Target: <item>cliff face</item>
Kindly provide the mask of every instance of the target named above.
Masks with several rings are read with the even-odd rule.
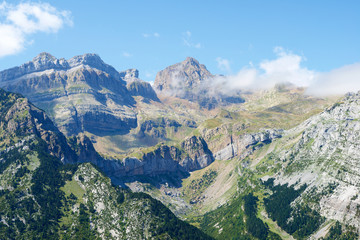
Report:
[[[187,154],[187,156],[181,160],[180,164],[186,169],[189,171],[199,170],[208,166],[214,161],[213,153],[209,150],[207,145],[203,138],[194,136],[189,138],[188,138],[184,141],[181,143],[181,147]]]
[[[78,159],[76,155],[68,145],[65,137],[54,125],[44,112],[32,105],[27,99],[15,94],[9,93],[1,89],[0,90],[0,98],[2,109],[2,113],[0,119],[1,139],[2,139],[0,148],[8,149],[13,146],[15,139],[29,138],[29,136],[40,138],[46,142],[48,151],[53,155],[59,158],[62,162],[73,163],[77,161]]]
[[[215,152],[214,157],[219,160],[228,160],[234,157],[238,157],[241,159],[245,158],[247,155],[251,154],[256,150],[278,138],[281,138],[284,133],[283,129],[266,129],[262,131],[257,133],[246,134],[238,136],[230,136],[227,143],[225,147],[223,146],[222,148]]]
[[[97,135],[118,134],[126,133],[132,128],[137,127],[137,121],[136,114],[133,108],[135,102],[132,96],[141,95],[150,100],[158,101],[157,96],[150,85],[138,79],[138,73],[124,72],[119,73],[112,67],[104,63],[97,54],[86,54],[74,57],[68,60],[62,59],[57,59],[49,54],[45,53],[41,53],[31,61],[20,66],[0,72],[0,87],[10,91],[20,93],[28,98],[37,106],[45,110],[50,117],[54,121],[61,131],[67,135],[72,135],[87,131]],[[126,80],[131,80],[127,86]]]
[[[181,148],[173,146],[161,145],[150,151],[137,153],[138,157],[127,157],[122,160],[104,160],[100,167],[111,176],[115,177],[115,178],[139,176],[148,176],[153,177],[159,175],[172,175],[180,177],[186,176],[190,172],[203,168],[211,164],[214,160],[211,152],[202,138],[196,136],[185,139],[181,144]]]
[[[144,102],[148,102],[151,100],[159,102],[160,101],[157,96],[154,90],[150,84],[150,83],[144,81],[140,79],[139,78],[139,73],[137,69],[129,69],[123,72],[119,72],[122,77],[127,83],[126,85],[127,89],[132,96],[142,96]]]

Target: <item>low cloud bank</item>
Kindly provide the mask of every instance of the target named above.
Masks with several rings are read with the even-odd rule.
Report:
[[[305,60],[304,57],[289,52],[280,47],[274,49],[277,58],[273,60],[265,60],[260,63],[258,67],[250,66],[243,68],[235,75],[223,77],[224,76],[217,77],[207,84],[211,84],[215,91],[230,95],[236,94],[238,91],[245,90],[268,89],[279,83],[289,83],[301,87],[306,87],[308,94],[316,95],[320,96],[344,94],[348,92],[360,91],[360,63],[349,65],[323,73],[310,70],[300,64]]]

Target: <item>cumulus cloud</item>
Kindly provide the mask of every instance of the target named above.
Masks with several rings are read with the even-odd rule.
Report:
[[[273,50],[277,57],[278,58],[271,60],[265,60],[261,62],[257,68],[252,63],[240,70],[237,74],[226,77],[219,77],[214,81],[217,86],[222,85],[222,92],[235,92],[239,90],[250,89],[264,89],[269,88],[278,83],[291,83],[295,85],[304,87],[310,85],[314,80],[316,73],[300,65],[306,59],[289,51],[287,51],[280,47],[277,47]],[[222,58],[218,58],[218,66],[224,68],[228,67],[230,69],[229,63]]]
[[[302,66],[302,64],[306,59],[303,57],[295,54],[280,47],[275,47],[274,52],[277,58],[270,60],[263,60],[257,67],[252,64],[242,69],[235,75],[223,77],[218,77],[210,83],[216,91],[229,95],[236,94],[242,90],[268,89],[279,83],[290,83],[299,87],[307,87],[307,94],[322,96],[343,94],[360,90],[360,63],[349,65],[327,72],[318,72]],[[218,66],[224,67],[228,64],[219,57]]]
[[[201,43],[194,43],[192,40],[192,33],[189,31],[187,31],[182,34],[183,36],[183,41],[184,45],[189,47],[198,48],[198,49],[202,47]]]
[[[72,26],[71,13],[68,11],[60,11],[49,4],[45,3],[32,3],[30,2],[14,5],[3,2],[0,6],[0,13],[3,17],[0,22],[0,57],[15,54],[24,49],[26,45],[30,43],[29,38],[32,34],[40,32],[52,33],[56,33],[65,25]]]

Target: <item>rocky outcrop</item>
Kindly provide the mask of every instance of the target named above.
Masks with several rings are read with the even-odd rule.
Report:
[[[125,177],[134,176],[154,176],[162,174],[168,174],[180,172],[186,172],[179,164],[181,154],[180,150],[175,147],[171,147],[163,145],[153,151],[143,154],[141,159],[133,157],[127,157],[120,161],[109,160],[104,162],[104,166],[105,171],[110,173],[110,176],[114,176],[118,177],[121,176]]]
[[[31,104],[27,99],[20,96],[12,94],[0,89],[1,102],[0,106],[9,105],[9,108],[5,110],[0,119],[0,127],[3,138],[3,144],[6,144],[8,139],[17,138],[22,138],[30,135],[34,135],[44,140],[50,153],[60,159],[65,163],[72,163],[77,162],[78,158],[73,150],[68,145],[65,137],[56,127],[43,111],[40,110]]]
[[[214,161],[214,158],[211,151],[209,150],[207,145],[203,138],[194,136],[188,138],[181,143],[181,147],[187,154],[187,156],[181,160],[180,165],[182,165],[186,170],[191,171],[199,170],[208,166]]]
[[[207,147],[206,142],[200,137],[193,136],[183,141],[180,148],[173,146],[161,145],[151,151],[143,153],[141,157],[127,157],[122,160],[105,160],[101,163],[100,167],[111,176],[118,178],[136,176],[155,176],[164,174],[185,176],[190,172],[203,168],[211,164],[214,160],[211,152]]]
[[[141,96],[143,97],[142,101],[146,102],[150,102],[150,100],[160,102],[154,90],[150,84],[150,83],[144,81],[140,79],[139,78],[139,71],[136,69],[128,69],[128,70],[121,72],[120,71],[120,75],[127,83],[126,87],[132,96]]]
[[[63,133],[70,136],[81,132],[86,131],[96,134],[104,135],[117,133],[122,134],[137,126],[137,120],[136,115],[132,108],[135,102],[131,94],[126,87],[126,83],[123,75],[118,72],[112,67],[104,63],[98,55],[94,54],[86,54],[74,57],[68,60],[62,59],[57,59],[49,54],[45,53],[41,53],[31,61],[18,67],[0,72],[0,86],[7,90],[23,94],[28,98],[36,105],[45,110],[52,120],[53,120]]]
[[[127,88],[131,95],[134,96],[142,96],[144,102],[149,102],[149,100],[160,102],[159,97],[158,99],[157,95],[150,84],[150,83],[143,81],[139,79],[135,79],[137,80],[129,81],[127,84]]]
[[[126,81],[131,81],[135,79],[138,79],[139,77],[139,71],[136,69],[130,69],[120,72],[120,76]]]

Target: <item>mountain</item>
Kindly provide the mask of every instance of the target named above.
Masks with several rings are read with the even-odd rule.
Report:
[[[237,95],[231,95],[225,94],[219,91],[218,80],[222,77],[211,74],[204,65],[199,63],[196,59],[189,57],[182,62],[172,65],[157,73],[154,83],[154,88],[161,94],[169,96],[173,96],[199,103],[203,108],[212,109],[218,106],[244,102],[244,99]]]
[[[178,219],[174,214],[158,201],[145,194],[132,192],[112,185],[111,181],[99,170],[90,163],[74,164],[63,164],[63,162],[83,161],[90,160],[80,158],[92,156],[86,152],[90,147],[81,146],[74,142],[69,146],[65,138],[43,112],[35,107],[20,95],[10,93],[0,90],[0,127],[1,137],[0,170],[0,239],[7,239],[212,239],[196,228]],[[87,142],[81,138],[78,142]]]
[[[200,86],[202,82],[210,78],[214,77],[207,69],[205,65],[199,63],[195,58],[187,57],[184,61],[170,66],[161,71],[157,73],[154,83],[155,88],[161,91],[165,91],[174,92],[175,96],[183,96],[180,94],[186,94],[181,91],[191,90],[188,88],[195,88]]]
[[[0,86],[6,90],[23,94],[25,96],[37,106],[45,110],[63,133],[69,136],[77,134],[81,132],[89,132],[97,135],[120,134],[126,133],[137,126],[137,120],[136,113],[133,109],[135,102],[133,96],[142,95],[145,99],[158,101],[157,96],[149,84],[138,79],[138,73],[131,77],[130,71],[126,72],[119,72],[109,65],[105,64],[97,54],[85,54],[80,56],[76,56],[68,60],[62,59],[58,59],[47,53],[41,53],[31,61],[20,66],[0,72]],[[132,82],[126,82],[127,79]]]
[[[24,93],[33,99],[34,105],[20,95],[2,91],[0,141],[1,146],[0,165],[5,173],[0,178],[2,189],[0,200],[6,204],[0,210],[6,212],[1,219],[0,234],[40,234],[35,225],[21,224],[30,217],[18,218],[10,216],[29,216],[45,205],[18,202],[30,196],[38,203],[32,189],[38,189],[42,198],[60,196],[62,207],[42,211],[60,223],[45,228],[65,238],[69,235],[90,234],[103,238],[110,236],[121,238],[191,238],[181,231],[166,224],[171,221],[181,228],[204,237],[200,232],[175,218],[166,208],[160,214],[157,210],[166,206],[177,216],[215,238],[220,239],[358,239],[360,209],[359,194],[358,142],[360,94],[349,94],[343,98],[333,97],[320,98],[306,94],[306,89],[289,84],[279,84],[270,89],[224,93],[220,85],[222,77],[211,74],[204,66],[191,57],[158,73],[154,87],[140,79],[138,70],[130,69],[120,72],[103,62],[97,55],[87,54],[67,60],[55,58],[45,52],[30,62],[19,67],[0,72],[1,85]],[[42,175],[45,171],[40,165],[47,159],[53,168],[50,172],[54,177],[40,175],[37,184],[44,184],[42,189],[55,191],[42,193],[32,179],[38,168]],[[61,112],[71,106],[78,112]],[[124,221],[129,216],[135,216],[134,222]],[[16,221],[9,225],[9,219]]]
[[[240,157],[241,163],[239,170],[238,189],[232,200],[213,211],[208,212],[201,218],[200,223],[202,229],[209,234],[218,239],[231,238],[238,234],[242,236],[250,233],[263,239],[268,238],[275,232],[282,238],[311,239],[358,239],[360,210],[359,193],[359,149],[359,119],[360,93],[347,95],[318,114],[311,117],[295,127],[283,132],[282,136],[271,143],[260,147],[252,153],[244,158]],[[247,209],[254,204],[256,216],[252,215]],[[250,219],[257,229],[252,228],[247,221],[237,219]],[[234,224],[241,230],[237,233],[233,232]]]

